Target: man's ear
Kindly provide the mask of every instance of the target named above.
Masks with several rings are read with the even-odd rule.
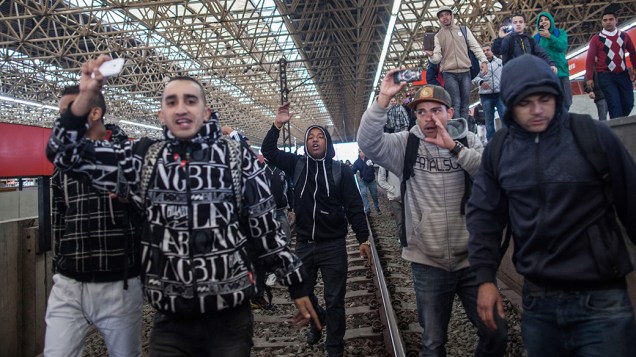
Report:
[[[161,125],[165,125],[165,122],[163,114],[161,110],[160,109],[157,113],[158,119],[159,117],[160,123]]]
[[[103,114],[102,109],[99,107],[94,107],[90,110],[89,115],[89,120],[94,121],[102,120]]]
[[[210,119],[212,114],[212,109],[210,107],[206,107],[205,111],[205,115],[204,122],[205,123],[209,122]]]
[[[452,119],[454,114],[454,109],[455,108],[451,107],[447,109],[449,119]],[[463,118],[466,119],[468,118]]]

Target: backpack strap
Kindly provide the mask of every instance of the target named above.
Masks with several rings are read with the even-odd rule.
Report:
[[[141,172],[140,197],[141,197],[143,206],[145,209],[147,198],[147,191],[150,183],[156,173],[155,169],[158,157],[163,150],[167,143],[166,141],[156,141],[149,147],[144,156],[144,160]]]
[[[595,120],[588,115],[570,113],[570,123],[575,140],[579,148],[583,151],[586,158],[591,164],[603,183],[604,192],[608,205],[614,205],[615,201],[611,185],[611,179],[609,169],[609,161],[606,153],[603,149],[598,135]]]
[[[332,160],[332,174],[335,186],[339,191],[340,189],[340,184],[342,177],[342,164],[340,161],[336,160]]]
[[[218,139],[226,142],[229,152],[229,167],[231,172],[233,185],[233,190],[235,202],[237,209],[237,213],[241,218],[242,198],[242,156],[241,147],[242,145],[240,141],[224,138]]]
[[[400,185],[401,191],[401,206],[403,217],[405,213],[405,204],[406,182],[413,176],[414,172],[413,168],[416,160],[420,142],[420,139],[412,133],[409,133],[405,152],[402,181]],[[399,238],[402,247],[408,246],[406,238],[406,230],[405,225],[402,225],[402,231]]]
[[[294,188],[298,187],[298,182],[300,178],[302,172],[306,165],[306,158],[302,157],[300,157],[296,162],[293,179]]]
[[[463,169],[464,173],[464,193],[460,205],[460,214],[465,217],[466,211],[466,205],[472,191],[472,179],[467,171]],[[457,140],[467,148],[469,147],[468,143],[467,136],[465,136]]]

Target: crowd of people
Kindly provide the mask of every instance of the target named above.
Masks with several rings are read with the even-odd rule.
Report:
[[[55,166],[53,177],[53,232],[56,248],[54,284],[47,304],[45,356],[80,356],[91,324],[101,332],[111,356],[141,356],[141,317],[144,300],[156,310],[150,342],[150,356],[250,356],[253,327],[252,309],[272,307],[264,297],[270,278],[285,286],[297,309],[292,323],[309,326],[305,340],[311,345],[320,342],[326,327],[325,350],[330,357],[344,355],[345,303],[348,261],[345,238],[350,228],[356,235],[360,256],[372,262],[366,217],[374,212],[380,215],[377,184],[387,193],[403,259],[411,263],[419,324],[422,328],[422,356],[445,356],[449,321],[456,295],[479,338],[475,356],[504,356],[507,345],[507,326],[496,276],[503,254],[503,231],[511,231],[515,268],[524,277],[522,334],[528,356],[636,356],[636,325],[624,278],[633,268],[625,244],[636,243],[636,224],[629,212],[636,212],[636,163],[607,124],[570,112],[572,97],[566,53],[568,49],[567,31],[558,27],[552,14],[541,11],[534,20],[537,35],[528,34],[525,15],[513,14],[492,43],[480,44],[468,28],[457,25],[451,8],[443,6],[436,13],[440,26],[431,51],[426,51],[433,82],[415,89],[392,79],[398,68],[388,71],[380,84],[378,95],[363,115],[357,134],[360,155],[354,163],[338,161],[328,130],[315,124],[306,129],[303,156],[277,149],[280,129],[293,118],[288,102],[280,106],[257,156],[246,137],[221,122],[207,104],[203,86],[192,77],[174,77],[164,86],[158,116],[163,128],[163,140],[143,138],[131,142],[118,127],[105,125],[106,102],[102,92],[105,79],[97,68],[111,57],[102,55],[82,65],[79,85],[66,88],[59,99],[59,114],[45,152]],[[624,56],[636,53],[631,37],[617,29],[616,12],[609,6],[602,16],[603,31],[591,38],[587,61],[586,83],[596,103],[605,103],[610,118],[628,115],[633,107],[634,68],[628,68]],[[469,117],[470,86],[477,85],[487,134],[480,140]],[[323,307],[315,293],[319,273],[324,285]],[[289,220],[291,211],[295,222],[295,252]],[[478,72],[473,77],[471,55],[477,60]],[[503,124],[495,131],[495,110]]]

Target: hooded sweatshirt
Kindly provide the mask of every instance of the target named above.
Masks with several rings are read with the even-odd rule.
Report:
[[[310,126],[305,133],[305,144],[309,146],[308,135],[313,128],[319,128],[326,138],[326,150],[323,158],[315,158],[307,154],[302,156],[277,149],[277,143],[280,132],[273,124],[263,141],[261,151],[266,159],[291,177],[295,177],[295,172],[298,160],[304,160],[305,164],[299,179],[294,188],[294,207],[296,215],[296,229],[298,241],[312,241],[338,239],[343,239],[347,236],[349,222],[355,234],[359,244],[368,240],[369,233],[363,208],[362,200],[357,188],[352,171],[347,165],[341,165],[341,174],[340,187],[336,187],[333,177],[333,165],[340,164],[334,161],[335,151],[328,131],[318,125]]]
[[[141,260],[144,291],[148,302],[159,311],[181,318],[193,318],[246,304],[253,294],[255,287],[253,260],[260,259],[266,271],[274,271],[280,283],[288,285],[292,298],[306,296],[300,261],[290,250],[280,226],[275,219],[275,204],[268,185],[264,167],[259,165],[256,155],[244,145],[240,145],[242,202],[239,212],[233,187],[233,175],[239,170],[230,170],[230,149],[214,115],[190,140],[180,140],[164,127],[165,145],[159,154],[148,184],[146,197],[141,197],[141,180],[144,157],[153,140],[148,138],[116,144],[101,141],[93,142],[81,139],[86,131],[86,117],[74,117],[70,109],[56,122],[49,140],[51,151],[55,153],[55,165],[62,170],[71,170],[91,180],[94,187],[116,193],[121,197],[129,197],[145,214]]]
[[[488,146],[484,152],[481,169],[475,178],[467,213],[467,224],[470,235],[469,249],[471,266],[477,274],[478,282],[494,282],[501,258],[499,250],[503,229],[509,216],[514,240],[514,261],[517,272],[536,284],[565,288],[595,287],[624,277],[632,268],[625,244],[605,198],[603,182],[576,143],[570,125],[570,118],[563,104],[563,96],[558,78],[544,62],[527,54],[505,65],[502,80],[502,96],[508,110],[504,116],[508,131],[501,150],[498,177],[494,177]],[[596,121],[601,147],[607,152],[612,188],[618,216],[631,240],[636,243],[636,221],[632,218],[636,208],[636,165],[620,141],[606,124]],[[532,133],[525,130],[514,121],[512,108],[525,96],[523,92],[536,87],[550,88],[558,93],[555,114],[546,130],[540,133]]]
[[[139,263],[140,243],[135,226],[139,224],[141,216],[135,213],[131,204],[122,203],[119,199],[110,197],[108,193],[93,188],[87,178],[62,172],[56,168],[51,178],[51,186],[53,193],[52,218],[52,229],[55,245],[55,256],[53,265],[56,272],[81,282],[110,282],[127,279],[139,275]],[[121,143],[128,140],[126,135],[118,126],[108,125],[108,140],[114,143]]]
[[[536,26],[539,30],[539,21],[542,16],[544,16],[550,20],[550,26],[549,30],[551,35],[549,39],[542,37],[537,33],[534,38],[541,47],[543,47],[549,56],[553,61],[558,70],[558,77],[569,77],[569,66],[566,57],[566,52],[568,48],[568,38],[565,30],[557,28],[554,23],[554,20],[551,14],[547,12],[541,12],[537,17],[536,22]]]
[[[475,38],[470,29],[466,28],[466,37],[465,39],[459,26],[452,20],[450,26],[442,26],[434,38],[434,45],[433,56],[429,58],[429,62],[440,66],[440,72],[445,72],[460,73],[470,71],[472,64],[468,53],[469,47],[480,63],[488,62],[479,43]]]
[[[406,235],[408,246],[403,248],[402,257],[409,261],[436,267],[449,271],[455,271],[468,267],[468,254],[467,250],[468,234],[465,225],[465,216],[461,214],[461,204],[464,193],[465,170],[472,176],[477,170],[481,160],[482,144],[475,134],[468,131],[466,120],[461,119],[449,120],[447,130],[452,139],[467,138],[468,146],[461,151],[458,157],[453,156],[449,151],[434,144],[424,141],[425,136],[417,124],[409,131],[421,139],[414,168],[414,176],[407,181],[404,199]],[[363,115],[358,133],[357,142],[362,151],[377,164],[396,174],[402,180],[405,153],[409,132],[382,133],[387,111],[375,101]]]

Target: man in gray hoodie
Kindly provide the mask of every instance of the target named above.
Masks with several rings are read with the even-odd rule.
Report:
[[[409,132],[383,133],[383,127],[390,98],[399,92],[407,83],[394,84],[392,77],[398,68],[388,72],[382,81],[379,96],[363,115],[357,138],[359,147],[375,162],[403,179],[405,171],[412,170],[403,188],[404,194],[404,214],[407,244],[402,251],[402,257],[411,262],[412,266],[419,322],[423,329],[422,356],[444,356],[447,330],[455,294],[461,299],[469,319],[478,328],[479,342],[475,355],[486,356],[501,356],[505,353],[507,338],[506,327],[500,318],[498,329],[489,330],[478,317],[476,307],[478,287],[475,274],[470,270],[467,257],[467,246],[468,238],[463,211],[466,177],[475,174],[480,164],[483,147],[477,136],[468,130],[465,119],[451,120],[453,110],[449,94],[441,87],[428,85],[421,88],[409,105],[416,111],[417,123]],[[417,145],[413,150],[417,150],[415,164],[405,169],[404,161],[395,158],[405,157],[410,135]],[[460,141],[467,142],[466,147]]]

